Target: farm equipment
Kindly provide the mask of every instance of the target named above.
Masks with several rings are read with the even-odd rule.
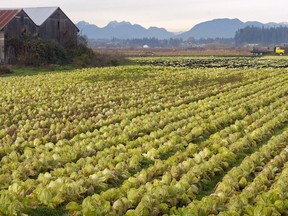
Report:
[[[275,54],[276,55],[284,55],[287,48],[288,51],[288,47],[276,46],[274,47],[253,47],[252,51],[251,52],[254,56],[271,55]]]
[[[284,55],[285,51],[285,48],[282,48],[278,46],[277,47],[276,46],[274,50],[275,54],[280,55]]]

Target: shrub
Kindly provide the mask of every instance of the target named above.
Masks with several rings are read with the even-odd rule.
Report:
[[[21,56],[20,63],[24,64],[25,65],[32,65],[36,66],[52,64],[58,64],[60,65],[68,63],[67,55],[66,51],[62,46],[57,43],[53,41],[34,40],[30,40],[25,43],[25,48],[23,53]]]
[[[94,55],[94,57],[91,63],[92,66],[102,66],[100,67],[107,66],[116,66],[127,63],[127,59],[123,56],[118,54],[114,54],[100,53],[95,52]]]
[[[0,75],[5,74],[9,74],[13,73],[11,69],[9,67],[5,66],[0,66]]]
[[[31,40],[32,39],[18,38],[12,38],[8,39],[5,45],[6,55],[9,55],[9,63],[19,64],[23,65],[36,66],[52,64],[64,64],[68,63],[67,54],[65,48],[59,44],[53,41],[47,41],[39,39],[35,39]]]
[[[39,39],[12,38],[12,39],[7,40],[6,46],[6,50],[9,50],[10,60],[12,60],[8,63],[14,63],[27,66],[41,66],[53,64],[60,65],[68,65],[70,64],[76,67],[97,66],[116,66],[124,62],[124,57],[120,57],[119,55],[112,55],[95,53],[92,49],[88,48],[83,42],[78,45],[72,42],[68,42],[63,45],[53,41],[47,41]]]

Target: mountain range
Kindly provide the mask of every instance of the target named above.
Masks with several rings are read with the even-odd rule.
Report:
[[[171,38],[175,36],[173,33],[167,31],[166,29],[162,28],[155,27],[151,27],[147,29],[137,24],[132,24],[129,22],[124,22],[126,21],[121,22],[113,21],[111,22],[106,26],[102,28],[92,24],[90,24],[84,21],[82,21],[76,24],[76,25],[79,29],[81,33],[91,39],[111,39],[115,38],[122,39],[147,38],[151,38],[154,37],[160,39],[164,39]]]
[[[269,27],[288,26],[288,23],[275,23],[273,22],[264,24],[260,22],[254,21],[243,22],[238,19],[232,19],[224,18],[222,19],[215,19],[197,24],[188,31],[176,35],[175,33],[167,31],[165,28],[151,27],[147,29],[142,26],[138,24],[132,24],[129,22],[124,21],[122,22],[112,21],[106,26],[102,28],[84,21],[79,21],[76,25],[79,29],[81,34],[86,36],[90,39],[111,39],[115,38],[122,39],[150,38],[154,37],[160,39],[181,38],[185,40],[192,37],[195,39],[206,38],[233,38],[237,30],[249,26],[262,27],[266,28]]]

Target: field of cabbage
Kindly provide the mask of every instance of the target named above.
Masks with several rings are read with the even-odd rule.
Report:
[[[139,64],[109,68],[95,68],[37,74],[29,76],[14,76],[0,77],[0,215],[82,215],[86,216],[101,215],[201,215],[229,215],[233,216],[242,215],[258,216],[271,215],[288,215],[288,69],[283,58],[237,58],[208,58],[164,58],[136,59]],[[204,66],[192,67],[200,60]]]

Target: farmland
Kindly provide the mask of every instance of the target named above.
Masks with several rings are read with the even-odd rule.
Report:
[[[152,58],[134,58],[135,65],[114,67],[77,69],[69,71],[44,73],[26,76],[10,75],[0,79],[0,215],[18,215],[22,213],[30,215],[54,215],[94,215],[246,215],[288,215],[288,60],[284,57],[251,58],[239,57],[202,57]]]

